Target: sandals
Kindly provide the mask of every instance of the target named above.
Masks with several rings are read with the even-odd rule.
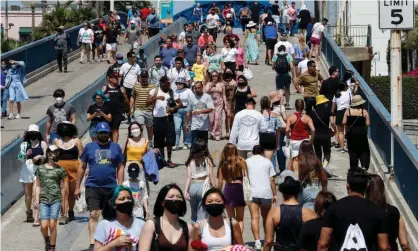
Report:
[[[40,225],[40,221],[39,220],[35,220],[32,225],[34,227],[39,227]]]
[[[26,222],[32,223],[33,221],[34,223],[33,213],[34,212],[30,209],[26,211]]]
[[[64,225],[68,224],[69,220],[68,221],[68,217],[64,216],[61,216],[59,219],[59,225]]]

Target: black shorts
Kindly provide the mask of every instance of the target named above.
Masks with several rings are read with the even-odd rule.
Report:
[[[342,123],[346,109],[342,109],[344,110],[337,110],[336,113],[336,125],[340,125],[344,124]]]
[[[282,75],[276,75],[276,90],[285,89],[289,88],[290,86],[291,81],[291,77],[290,76]]]
[[[85,190],[85,196],[87,207],[89,211],[98,210],[102,210],[104,206],[104,205],[110,197],[109,198],[110,193],[114,190],[112,188],[94,187],[86,187]]]
[[[151,37],[157,35],[160,31],[160,29],[158,28],[148,28],[148,33],[149,37]]]
[[[124,116],[123,118],[122,113],[121,111],[116,114],[112,114],[112,119],[110,123],[109,123],[111,130],[118,130],[122,122],[123,120],[124,122]]]
[[[269,38],[270,39],[266,39],[266,48],[272,50],[273,50],[276,43],[277,43],[277,39],[273,39]]]
[[[175,131],[174,118],[171,114],[171,116],[163,117],[155,117],[153,118],[154,136],[154,147],[157,148],[163,148],[167,146],[167,145],[174,146],[176,138]]]
[[[266,150],[275,150],[276,148],[276,135],[273,133],[266,133],[260,132],[259,135],[259,142],[262,147]]]

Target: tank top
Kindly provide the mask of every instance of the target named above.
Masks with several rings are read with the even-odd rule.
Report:
[[[291,134],[290,139],[293,140],[301,140],[308,139],[309,137],[308,128],[308,124],[305,124],[302,120],[303,113],[301,112],[296,112],[294,113],[297,118],[297,122],[291,126]]]
[[[72,139],[73,146],[67,149],[63,148],[59,146],[59,147],[61,150],[60,154],[59,155],[59,159],[62,160],[78,160],[78,149],[76,145],[76,143],[75,145]]]
[[[109,99],[110,99],[108,103],[111,108],[112,112],[112,114],[119,115],[121,116],[124,111],[125,107],[124,98],[123,94],[121,90],[121,86],[118,85],[114,88],[110,88],[109,85],[106,85],[104,93],[106,96],[108,93]]]
[[[364,116],[363,115],[363,108],[360,116],[352,115],[351,114],[351,109],[349,109],[347,119],[347,132],[348,136],[366,136],[367,138],[368,130],[366,124],[366,120]]]
[[[247,86],[247,91],[245,91],[243,92],[238,90],[238,88],[236,88],[235,95],[235,113],[239,112],[240,111],[245,109],[246,107],[247,95],[250,94],[251,94],[251,90],[250,86]]]
[[[173,244],[166,238],[163,231],[162,230],[158,236],[158,250],[161,251],[187,251],[188,247],[188,244],[186,240],[186,237],[182,231],[182,233],[179,239]]]
[[[36,156],[40,155],[44,155],[44,152],[42,148],[42,142],[39,142],[38,146],[29,148],[31,149],[31,153],[28,157],[28,159],[32,159]]]
[[[206,157],[205,159],[200,165],[196,165],[195,161],[193,159],[190,163],[189,166],[191,170],[191,177],[192,179],[196,179],[204,177],[208,175],[207,166],[207,162]]]
[[[129,139],[128,142],[126,151],[127,161],[141,161],[146,152],[148,144],[148,140],[147,140],[144,142],[146,143],[141,146],[133,146],[129,144]]]
[[[280,207],[280,222],[275,228],[276,238],[276,242],[274,245],[274,251],[293,251],[300,250],[298,245],[298,241],[300,230],[303,224],[302,217],[302,205],[289,205],[282,204]]]
[[[208,251],[216,251],[221,250],[226,247],[230,246],[232,241],[231,238],[231,233],[230,224],[225,218],[224,220],[225,234],[224,236],[219,238],[211,236],[210,232],[209,231],[209,225],[208,221],[203,228],[201,236],[201,241],[207,245],[208,247]]]

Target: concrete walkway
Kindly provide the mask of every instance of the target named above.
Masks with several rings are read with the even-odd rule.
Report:
[[[2,241],[1,248],[8,251],[27,250],[43,250],[43,240],[38,228],[34,228],[29,224],[23,222],[25,218],[24,207],[24,200],[20,199],[2,218]],[[65,226],[58,226],[58,241],[57,250],[66,250],[77,251],[86,249],[89,244],[89,236],[87,227],[88,217],[88,213],[80,215],[76,215],[77,220]],[[189,151],[185,150],[173,152],[173,161],[180,166],[173,169],[166,168],[160,171],[160,182],[155,186],[151,184],[150,191],[150,209],[152,210],[159,190],[165,185],[174,182],[178,184],[183,190],[184,186],[186,173],[184,163],[188,156]],[[254,79],[250,81],[250,86],[254,89],[257,94],[257,103],[261,97],[269,94],[275,87],[275,73],[270,67],[264,64],[265,45],[260,45],[260,65],[251,65],[250,67],[254,75]],[[336,149],[332,149],[330,168],[332,172],[340,177],[329,181],[328,188],[339,198],[346,196],[345,181],[345,176],[348,169],[348,153],[339,153]],[[225,139],[219,142],[210,141],[209,144],[210,151],[214,159],[215,163],[219,162],[220,153],[227,142]],[[250,226],[250,214],[247,207],[245,214],[244,241],[252,245],[254,241]],[[122,124],[120,131],[120,145],[125,142],[127,135],[127,124]],[[291,101],[293,104],[296,99],[302,97],[293,90],[292,91]],[[222,42],[223,36],[219,36],[217,45],[219,49],[223,47]],[[188,211],[184,218],[186,221],[190,222],[190,208],[188,204]],[[45,89],[44,89],[45,95],[52,95]],[[78,67],[78,62],[73,65],[70,67]],[[88,137],[84,137],[84,142],[88,142]],[[52,102],[52,98],[48,97],[49,104]],[[83,65],[80,67],[91,67],[91,65]],[[261,230],[261,238],[264,239],[264,235]],[[47,105],[42,110],[41,112],[45,112]],[[287,111],[290,114],[294,111]],[[256,108],[259,109],[259,103]]]
[[[1,123],[5,128],[1,130],[1,148],[5,147],[17,138],[21,137],[30,124],[37,123],[45,117],[47,109],[50,105],[56,103],[52,95],[55,90],[59,88],[63,89],[66,94],[65,100],[68,100],[83,90],[105,73],[110,65],[105,62],[96,62],[80,64],[78,59],[68,64],[68,73],[52,72],[41,79],[29,85],[25,89],[30,99],[22,103],[22,119],[9,120],[6,118],[2,118]],[[128,44],[122,44],[118,46],[118,53],[122,53],[125,58],[128,51]],[[17,112],[16,104],[15,107],[15,116]]]

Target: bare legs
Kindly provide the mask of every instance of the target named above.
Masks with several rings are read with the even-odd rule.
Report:
[[[243,221],[244,215],[244,211],[245,207],[231,207],[227,206],[227,213],[229,218],[235,218],[238,222],[241,229],[242,234],[244,230],[244,225]]]

